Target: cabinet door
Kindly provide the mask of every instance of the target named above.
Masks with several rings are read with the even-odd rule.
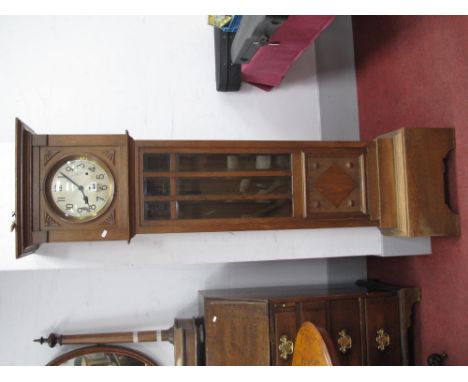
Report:
[[[363,365],[362,337],[360,307],[358,299],[347,299],[343,300],[330,301],[330,321],[331,321],[329,334],[333,342],[341,366],[354,366]]]
[[[273,365],[283,366],[287,366],[291,365],[292,359],[293,349],[296,333],[298,329],[296,325],[296,307],[295,303],[287,303],[283,304],[275,304],[273,308],[273,332],[274,338],[272,342],[272,361]]]
[[[206,365],[234,365],[259,365],[266,366],[270,365],[268,305],[266,301],[244,301],[205,299],[205,345]]]
[[[400,330],[399,301],[396,296],[369,298],[365,300],[365,310],[367,326],[366,331],[367,353],[369,365],[401,365],[402,361],[401,352],[401,337]]]

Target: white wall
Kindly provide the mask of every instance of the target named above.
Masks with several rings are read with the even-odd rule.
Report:
[[[39,133],[121,133],[126,129],[137,139],[321,139],[323,127],[320,117],[321,107],[315,68],[315,56],[313,47],[295,64],[280,87],[268,93],[245,84],[239,93],[219,93],[215,91],[212,31],[204,16],[180,17],[0,17],[0,141],[2,184],[0,210],[0,269],[11,272],[0,272],[0,364],[44,364],[59,351],[42,349],[31,338],[54,332],[139,329],[170,326],[175,317],[189,317],[196,314],[196,293],[199,289],[263,285],[310,284],[350,281],[366,276],[365,257],[340,258],[346,256],[380,255],[384,253],[382,237],[377,229],[368,228],[191,234],[138,235],[129,246],[121,242],[52,244],[42,246],[37,254],[18,260],[14,260],[14,235],[8,231],[14,204],[14,118],[18,116]],[[173,363],[172,350],[169,345],[148,345],[149,354],[166,365]],[[402,245],[394,253],[418,253],[419,248]]]
[[[354,50],[352,30],[352,21],[350,16],[336,16],[334,21],[320,36],[315,43],[316,57],[316,70],[319,89],[320,111],[323,140],[356,140],[359,136],[359,127],[356,80],[354,62]]]
[[[215,89],[213,29],[207,23],[205,16],[185,16],[160,17],[0,17],[0,42],[2,57],[0,61],[1,90],[0,141],[14,141],[13,121],[15,116],[20,117],[39,133],[123,133],[127,128],[135,139],[314,139],[319,138],[320,122],[313,48],[300,61],[281,88],[268,94],[246,84],[240,93],[217,93]]]

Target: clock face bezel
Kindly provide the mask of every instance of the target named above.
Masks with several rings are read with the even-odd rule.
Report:
[[[107,164],[102,160],[92,154],[76,154],[66,156],[57,161],[48,172],[45,178],[45,198],[50,209],[58,216],[67,222],[74,223],[86,223],[95,220],[103,215],[107,212],[114,201],[116,193],[115,177]],[[73,160],[85,160],[94,162],[101,167],[106,174],[110,182],[109,183],[108,198],[106,203],[100,210],[93,213],[82,217],[66,215],[58,206],[54,200],[52,194],[52,186],[53,180],[57,173],[59,168],[63,166],[67,162]]]

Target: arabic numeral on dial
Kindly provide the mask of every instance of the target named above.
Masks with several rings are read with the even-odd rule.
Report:
[[[74,205],[72,204],[66,204],[66,210],[72,210]]]
[[[96,205],[92,204],[93,205],[89,205],[90,210],[96,210]]]
[[[96,202],[100,201],[105,202],[105,199],[99,196],[96,197]]]
[[[85,164],[83,163],[79,163],[78,165],[77,163],[77,168],[82,168],[82,170],[85,166]]]
[[[65,197],[58,197],[57,200],[58,203],[62,202],[66,202],[64,201],[66,200]]]
[[[97,174],[96,177],[96,179],[104,179],[105,175],[104,177],[104,174]]]
[[[89,167],[88,170],[92,172],[95,172],[96,168],[95,166],[91,166],[93,167]]]
[[[100,187],[99,185],[99,190],[104,191],[106,191],[108,189],[107,185],[101,185]]]
[[[66,166],[66,171],[68,172],[73,171],[73,168],[70,166]]]

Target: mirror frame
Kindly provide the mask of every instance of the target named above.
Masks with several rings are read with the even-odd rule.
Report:
[[[158,364],[148,357],[142,353],[138,351],[131,349],[119,346],[97,345],[87,347],[76,349],[61,355],[49,362],[46,366],[59,366],[65,362],[69,360],[81,356],[101,352],[109,352],[133,358],[143,363],[148,366],[158,366]]]

